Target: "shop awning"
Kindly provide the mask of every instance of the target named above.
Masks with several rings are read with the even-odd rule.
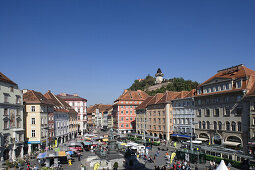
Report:
[[[210,139],[204,138],[197,138],[197,140],[204,141],[208,141]]]
[[[191,138],[191,136],[179,134],[171,134],[171,136],[176,137],[190,138]]]
[[[222,144],[230,146],[237,146],[242,144],[238,142],[236,142],[226,141]]]

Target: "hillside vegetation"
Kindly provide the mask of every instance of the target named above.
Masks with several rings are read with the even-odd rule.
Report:
[[[149,75],[143,80],[140,81],[136,79],[129,89],[132,90],[141,90],[145,91],[150,95],[152,96],[156,94],[157,93],[163,93],[167,91],[189,91],[196,88],[197,87],[199,83],[196,81],[189,80],[185,80],[182,78],[165,79],[164,82],[171,82],[167,85],[165,86],[163,86],[159,89],[152,91],[147,91],[147,88],[153,85],[155,85],[155,78]]]

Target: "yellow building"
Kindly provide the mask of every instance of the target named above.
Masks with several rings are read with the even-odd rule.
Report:
[[[48,142],[48,114],[53,111],[53,104],[48,100],[39,92],[37,92],[33,90],[28,90],[30,91],[23,91],[23,99],[25,107],[24,111],[25,123],[26,130],[25,135],[26,141],[28,141],[28,152],[29,154],[37,150],[43,149],[47,146],[46,142]]]

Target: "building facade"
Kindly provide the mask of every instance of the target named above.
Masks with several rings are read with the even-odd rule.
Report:
[[[195,111],[194,100],[195,90],[191,90],[193,91],[184,91],[180,92],[178,96],[174,99],[172,100],[173,114],[173,118],[174,134],[175,136],[182,135],[192,135],[193,137],[194,131],[194,127]]]
[[[147,113],[146,115],[147,109],[148,108],[146,108],[148,104],[153,97],[154,96],[148,96],[146,100],[141,103],[136,109],[136,133],[141,134],[143,133],[148,134],[147,123],[147,121],[150,119],[147,119]]]
[[[80,135],[84,135],[87,131],[87,99],[81,97],[77,94],[72,94],[74,95],[63,93],[62,93],[58,95],[60,97],[74,109],[78,114],[78,118],[77,118],[79,126],[79,133]]]
[[[135,108],[143,102],[148,96],[148,94],[143,91],[139,90],[135,91],[125,90],[123,94],[116,100],[115,101],[113,107],[113,113],[112,111],[114,122],[113,127],[118,133],[123,134],[133,132],[135,132],[135,119],[136,117]]]
[[[24,150],[24,137],[23,102],[23,94],[19,89],[17,84],[0,72],[0,121],[1,119],[0,128],[0,158],[2,162],[6,160],[16,160],[17,157],[23,157]]]
[[[246,98],[247,94],[252,86],[254,82],[253,77],[255,75],[255,71],[249,69],[243,65],[236,66],[220,70],[213,76],[197,87],[197,93],[195,97],[196,115],[195,121],[199,123],[195,126],[196,130],[197,139],[211,144],[215,144],[220,145],[224,147],[233,149],[237,150],[241,150],[247,153],[248,149],[248,140],[249,130],[250,126],[246,126],[250,124],[250,102]]]
[[[54,112],[54,127],[55,133],[54,131],[55,137],[54,145],[57,146],[61,143],[63,143],[69,140],[70,136],[69,127],[69,112],[68,108],[71,106],[67,107],[64,103],[63,105],[64,101],[62,99],[54,94],[49,90],[48,92],[43,95],[55,106],[53,106]]]
[[[33,90],[23,90],[24,112],[25,121],[26,127],[25,134],[26,134],[25,138],[28,144],[28,154],[30,154],[41,149],[46,149],[46,146],[49,146],[48,139],[53,134],[49,134],[48,131],[49,127],[48,123],[49,117],[48,119],[48,114],[53,112],[53,104],[48,100],[39,92],[37,92]]]

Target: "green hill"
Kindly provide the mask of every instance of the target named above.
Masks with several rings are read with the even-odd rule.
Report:
[[[135,80],[134,82],[129,89],[130,90],[143,90],[147,92],[148,94],[152,96],[156,94],[157,93],[163,93],[167,91],[189,91],[196,88],[197,87],[199,83],[196,81],[189,80],[185,80],[182,78],[165,79],[164,82],[171,82],[165,86],[163,86],[160,88],[156,90],[152,91],[146,91],[147,88],[153,85],[155,85],[155,78],[149,75],[143,80]]]

